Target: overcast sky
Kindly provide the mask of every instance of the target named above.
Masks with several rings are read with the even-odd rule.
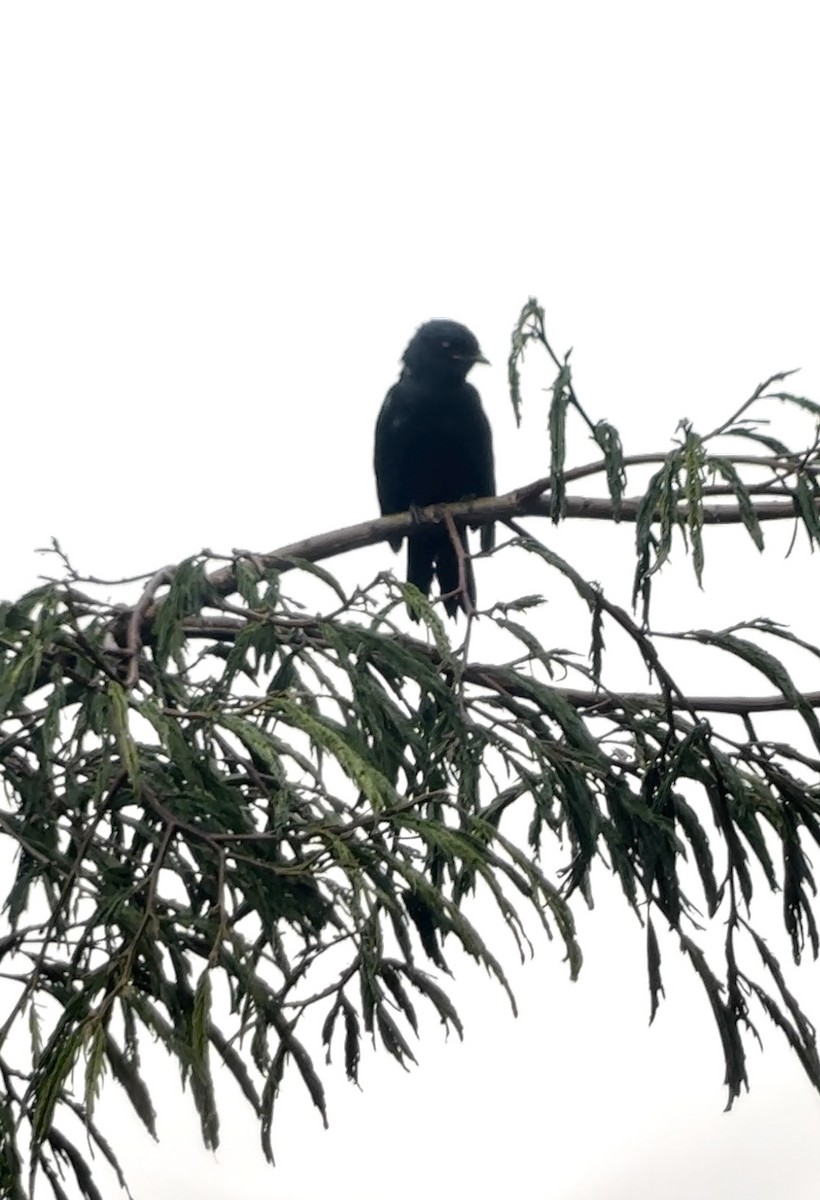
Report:
[[[0,595],[18,594],[45,568],[32,551],[57,535],[80,569],[103,577],[149,570],[203,548],[268,550],[297,538],[375,515],[371,429],[412,330],[429,317],[452,317],[473,327],[493,365],[474,374],[494,426],[500,490],[546,473],[546,367],[532,360],[523,429],[516,432],[504,383],[509,331],[529,294],[540,298],[556,350],[573,349],[576,386],[588,411],[620,426],[628,452],[666,449],[681,416],[706,429],[737,406],[766,374],[802,366],[797,389],[820,399],[817,12],[814,3],[459,2],[105,3],[2,4],[0,12],[0,313],[4,513]],[[593,914],[578,913],[587,961],[574,986],[553,946],[515,977],[522,1013],[516,1022],[493,984],[468,965],[456,985],[468,1039],[447,1044],[430,1021],[413,1074],[369,1055],[360,1092],[331,1076],[331,1130],[325,1134],[297,1084],[280,1101],[276,1172],[263,1164],[254,1129],[230,1099],[217,1157],[199,1150],[196,1123],[157,1056],[161,1145],[155,1148],[112,1096],[110,1117],[137,1199],[370,1200],[525,1193],[548,1200],[689,1200],[816,1200],[820,1175],[820,1103],[767,1025],[764,1056],[752,1053],[752,1094],[724,1116],[721,1050],[703,999],[667,943],[668,999],[650,1032],[640,933],[605,879]],[[762,563],[735,531],[709,537],[705,595],[697,593],[681,560],[668,572],[658,598],[668,628],[722,623],[765,613],[810,634],[816,621],[816,562],[803,553],[784,561],[785,535]],[[625,603],[632,531],[544,526],[541,533]],[[533,591],[531,566],[479,565],[482,598]],[[554,644],[586,649],[586,633],[550,593],[541,628]],[[347,582],[365,582],[392,560],[385,544],[338,564]],[[727,674],[692,663],[690,681],[702,692],[726,690]],[[819,972],[802,970],[798,987],[811,1015],[820,1019]],[[575,463],[595,457],[580,433],[571,452]]]

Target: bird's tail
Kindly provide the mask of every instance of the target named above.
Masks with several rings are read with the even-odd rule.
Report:
[[[418,587],[425,595],[429,595],[432,579],[436,577],[441,594],[447,596],[444,604],[447,615],[454,618],[460,606],[465,612],[469,609],[462,593],[455,594],[459,586],[459,561],[447,529],[435,528],[418,531],[408,538],[408,581]],[[465,582],[470,604],[474,609],[476,602],[476,592],[474,574],[470,559],[465,556]],[[466,531],[462,531],[461,538],[467,555]]]

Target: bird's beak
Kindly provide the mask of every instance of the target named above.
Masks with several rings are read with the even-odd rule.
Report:
[[[491,365],[488,359],[484,355],[483,353],[479,352],[475,357],[473,361],[476,363],[487,365]]]

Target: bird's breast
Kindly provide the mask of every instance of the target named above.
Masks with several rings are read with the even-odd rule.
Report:
[[[478,494],[480,487],[475,478],[475,456],[472,445],[475,420],[466,405],[431,401],[416,403],[413,408],[396,415],[400,468],[406,483],[410,503],[420,506],[458,501],[466,496]]]

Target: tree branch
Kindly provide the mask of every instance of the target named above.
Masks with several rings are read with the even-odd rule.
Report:
[[[550,689],[576,708],[585,711],[587,716],[604,716],[617,711],[638,710],[663,710],[670,706],[660,693],[646,692],[617,692],[550,685]],[[759,696],[734,696],[698,695],[688,697],[685,704],[673,696],[671,706],[673,710],[720,713],[741,716],[764,712],[793,711],[794,703],[781,694]],[[506,667],[488,663],[474,663],[463,666],[463,679],[475,685],[528,700],[530,694],[516,683],[515,674]],[[207,638],[232,644],[249,622],[242,619],[227,617],[196,617],[186,619],[182,625],[185,636],[193,638]],[[394,640],[416,653],[426,657],[437,667],[452,669],[452,664],[443,660],[436,647],[404,634],[394,634]],[[311,619],[299,624],[300,633],[314,642],[323,642],[320,625]],[[807,705],[814,709],[820,709],[820,690],[801,694]]]
[[[312,536],[258,556],[258,564],[266,569],[288,570],[297,565],[296,560],[318,562],[408,533],[422,525],[440,523],[445,509],[456,520],[479,526],[498,520],[528,516],[551,517],[553,509],[551,498],[530,495],[533,485],[501,496],[418,510],[414,516],[403,514],[379,518]],[[616,521],[614,505],[609,498],[587,497],[566,497],[564,516],[569,519]],[[743,522],[740,506],[731,504],[705,504],[702,511],[703,523],[709,525],[735,525]],[[753,507],[759,522],[792,519],[797,515],[794,500],[760,502]],[[209,574],[209,583],[220,595],[229,595],[235,588],[235,569],[232,564]],[[622,523],[636,522],[641,502],[640,498],[620,500],[617,519]],[[686,521],[687,505],[679,505],[681,521]]]

